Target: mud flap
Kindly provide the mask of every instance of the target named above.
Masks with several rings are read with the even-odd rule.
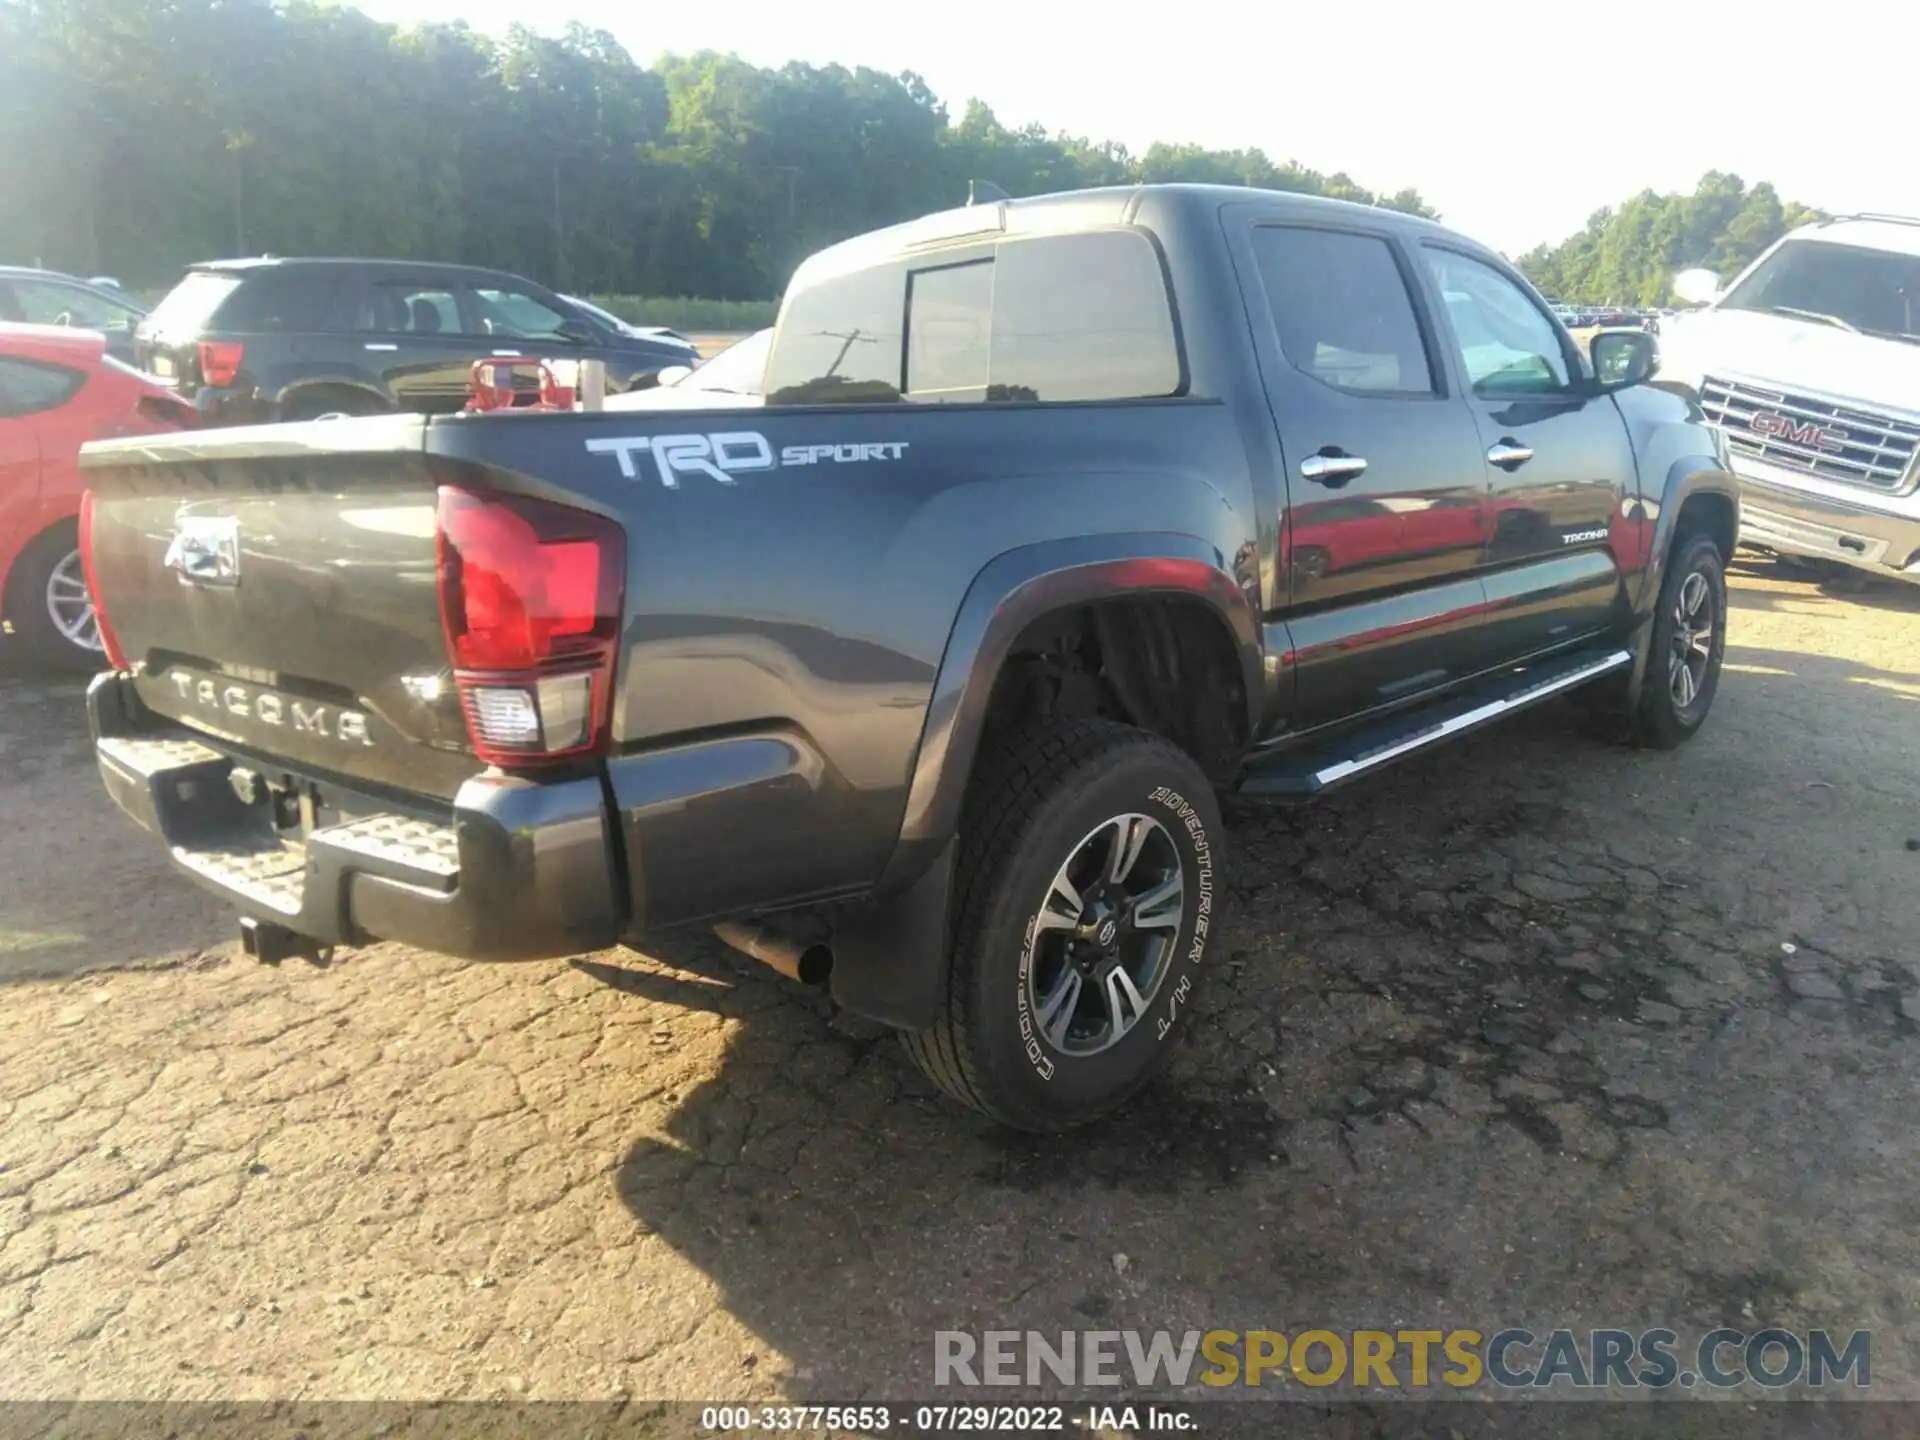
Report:
[[[950,839],[932,865],[907,889],[883,901],[843,911],[834,916],[830,989],[835,1002],[851,1012],[906,1030],[921,1030],[934,1022],[944,1000],[949,958],[950,930],[948,911],[956,842]]]

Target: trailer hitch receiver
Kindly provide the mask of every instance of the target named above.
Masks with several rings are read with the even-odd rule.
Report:
[[[324,946],[316,939],[271,922],[261,921],[252,917],[242,917],[240,922],[242,947],[246,954],[265,964],[276,966],[288,958],[301,958],[317,966],[327,966],[332,960],[332,946]]]

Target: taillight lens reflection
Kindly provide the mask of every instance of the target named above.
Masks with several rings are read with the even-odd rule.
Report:
[[[89,489],[82,496],[79,518],[79,537],[82,568],[104,652],[110,666],[117,671],[130,668],[105,609],[97,576],[94,548],[95,497]]]
[[[548,502],[441,486],[437,506],[437,547],[440,602],[447,645],[474,749],[489,763],[517,767],[598,751],[605,744],[625,576],[624,534],[616,523],[591,513]]]

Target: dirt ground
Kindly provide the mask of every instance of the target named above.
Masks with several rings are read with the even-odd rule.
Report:
[[[1835,593],[1763,565],[1737,570],[1729,658],[1710,728],[1681,753],[1640,754],[1584,739],[1567,711],[1546,710],[1302,810],[1231,812],[1218,965],[1169,1073],[1123,1116],[1086,1134],[1039,1143],[999,1132],[937,1100],[888,1039],[712,942],[485,968],[386,945],[272,971],[236,956],[231,915],[171,872],[151,842],[111,809],[92,770],[78,688],[17,674],[0,687],[0,1398],[792,1397],[829,1403],[928,1396],[936,1329],[1672,1326],[1872,1329],[1875,1392],[1920,1395],[1920,1140],[1920,589]]]

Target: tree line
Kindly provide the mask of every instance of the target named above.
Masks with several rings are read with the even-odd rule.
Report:
[[[574,25],[555,38],[516,28],[496,39],[459,24],[396,28],[339,5],[284,0],[0,0],[0,259],[117,276],[133,288],[165,288],[189,262],[239,254],[357,254],[454,260],[513,269],[573,292],[771,300],[801,257],[842,237],[962,202],[975,178],[1017,195],[1136,181],[1204,181],[1321,194],[1433,216],[1417,190],[1377,195],[1350,177],[1271,159],[1261,151],[1155,144],[1136,156],[1119,144],[1005,124],[977,100],[955,116],[917,75],[794,63],[773,70],[709,52],[638,65],[607,32]],[[1691,196],[1643,194],[1595,214],[1577,236],[1522,257],[1521,265],[1550,296],[1571,301],[1660,304],[1673,271],[1703,262],[1727,274],[1811,211],[1716,171]]]
[[[962,202],[976,177],[1016,195],[1141,180],[1205,180],[1323,194],[1431,214],[1416,191],[1378,196],[1344,174],[1325,174],[1260,153],[1156,144],[1139,156],[1116,144],[1006,125],[978,101],[955,116],[918,76],[797,63],[770,70],[710,52],[639,65],[606,32],[573,25],[555,39],[519,27],[496,39],[459,24],[396,28],[344,7],[283,0],[0,0],[0,257],[119,277],[130,286],[165,286],[190,262],[237,254],[360,254],[464,261],[514,269],[566,290],[757,299],[776,297],[800,257],[849,235]]]
[[[1788,230],[1823,217],[1820,212],[1798,203],[1782,202],[1772,185],[1762,181],[1748,188],[1737,175],[1708,171],[1691,195],[1644,191],[1619,206],[1596,210],[1583,229],[1555,247],[1541,246],[1519,258],[1519,267],[1544,294],[1563,302],[1653,307],[1669,303],[1671,278],[1682,269],[1705,266],[1728,280]]]

